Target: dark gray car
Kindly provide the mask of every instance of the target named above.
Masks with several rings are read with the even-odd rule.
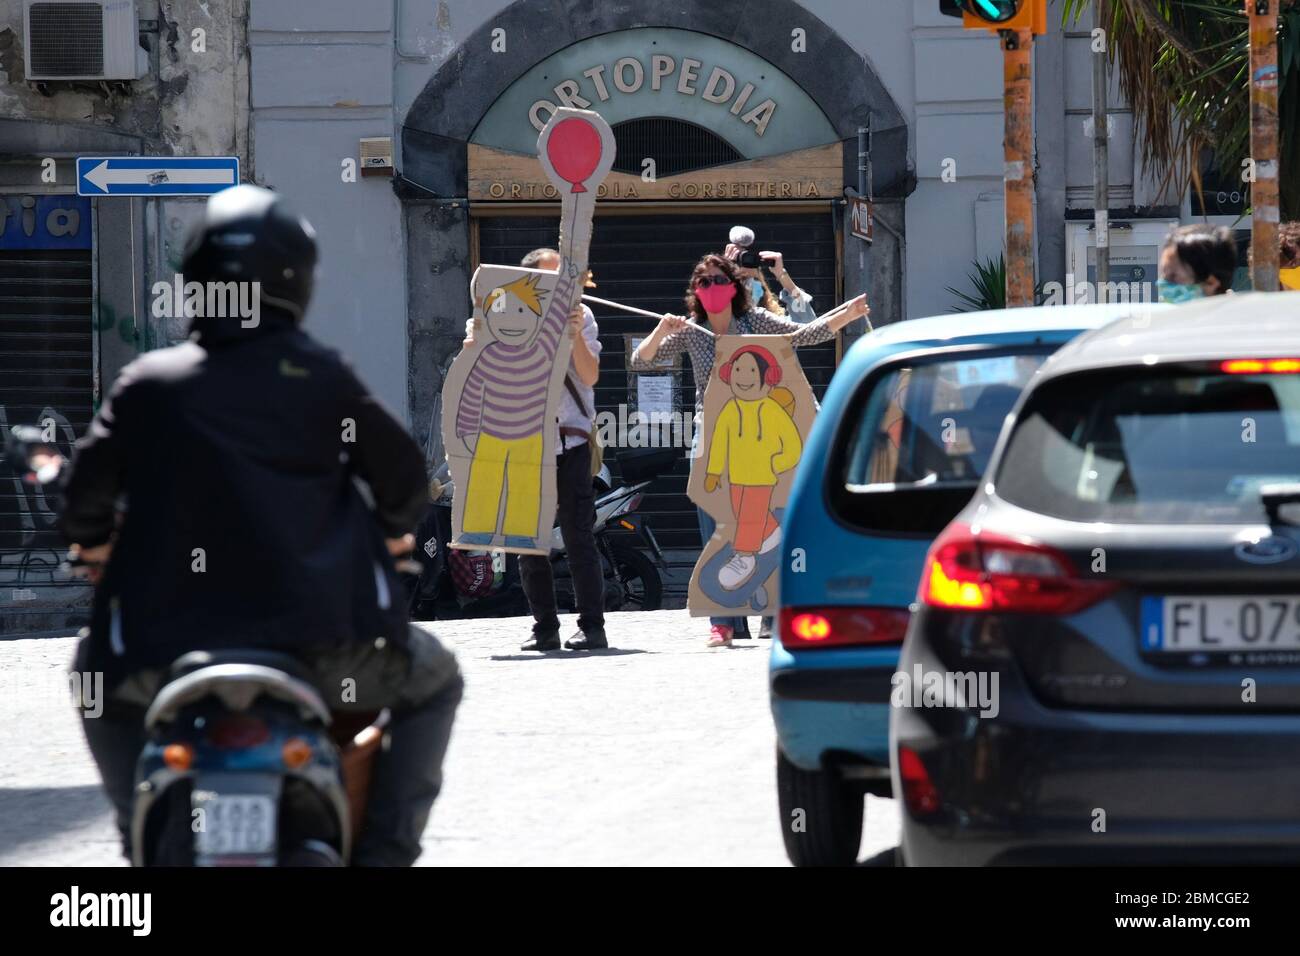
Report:
[[[1046,362],[1007,420],[980,492],[932,545],[894,684],[890,742],[894,793],[903,797],[902,855],[907,864],[1300,862],[1300,331],[1300,296],[1285,293],[1230,296],[1114,323],[1076,339]]]

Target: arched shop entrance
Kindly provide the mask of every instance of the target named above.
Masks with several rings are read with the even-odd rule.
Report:
[[[558,205],[535,157],[536,136],[552,109],[565,104],[599,111],[615,130],[619,158],[601,193],[591,249],[599,295],[656,312],[680,311],[689,268],[701,254],[723,249],[729,227],[742,222],[755,230],[761,247],[782,250],[791,275],[814,297],[814,309],[826,311],[848,290],[870,289],[875,313],[887,316],[901,286],[900,261],[889,238],[875,246],[864,278],[855,255],[845,257],[844,186],[856,183],[858,127],[872,126],[875,195],[884,202],[879,212],[902,238],[902,199],[910,188],[905,120],[863,57],[799,5],[782,0],[765,4],[762,17],[735,22],[707,5],[650,1],[630,10],[574,2],[555,5],[563,15],[541,21],[515,4],[481,27],[430,81],[409,112],[402,131],[402,172],[398,182],[407,227],[410,404],[415,427],[435,461],[443,456],[437,429],[442,374],[463,339],[470,274],[479,262],[516,262],[528,249],[555,243]],[[652,327],[652,320],[596,308],[603,346],[597,407],[616,416],[644,407],[690,411],[694,392],[689,363],[656,382],[643,382],[626,368],[632,344]],[[660,481],[641,507],[664,549],[687,552],[699,546],[693,508],[683,493],[689,466],[683,449],[672,475]],[[802,352],[809,379],[820,396],[834,371],[839,342]],[[801,43],[791,41],[795,26],[804,31]]]

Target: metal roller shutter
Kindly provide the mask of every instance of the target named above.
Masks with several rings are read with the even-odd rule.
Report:
[[[722,251],[730,227],[740,223],[755,229],[759,249],[782,251],[788,272],[813,298],[813,310],[823,313],[838,302],[835,235],[829,213],[625,215],[599,215],[595,219],[590,261],[598,286],[592,294],[656,312],[683,312],[683,298],[691,267],[703,254]],[[654,485],[640,508],[664,549],[680,552],[679,560],[692,563],[700,545],[695,507],[684,494],[690,466],[686,448],[680,450],[674,469]],[[596,392],[598,410],[618,413],[618,405],[629,402],[629,376],[626,370],[625,333],[648,333],[654,321],[601,307],[594,307],[602,344],[601,375]],[[478,219],[479,262],[517,263],[530,249],[557,243],[555,217],[489,217]],[[806,376],[820,400],[835,369],[835,342],[799,350]],[[693,408],[694,384],[689,360],[685,359],[676,401],[679,408]],[[617,476],[617,448],[609,456]]]
[[[38,424],[48,416],[57,422],[58,444],[65,455],[70,454],[73,441],[85,432],[92,416],[93,370],[91,251],[82,249],[49,250],[16,249],[0,251],[0,429],[19,424]],[[0,594],[13,587],[16,604],[31,597],[27,590],[65,580],[56,570],[65,547],[41,493],[23,484],[7,461],[0,465]]]

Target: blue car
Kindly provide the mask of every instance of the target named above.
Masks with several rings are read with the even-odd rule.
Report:
[[[770,661],[770,701],[778,737],[777,772],[781,825],[788,856],[795,865],[846,865],[855,862],[862,834],[864,794],[890,795],[889,723],[892,682],[927,550],[934,538],[972,498],[1004,422],[1026,383],[1050,354],[1080,333],[1116,319],[1165,307],[1146,303],[1042,307],[963,314],[899,322],[866,335],[849,351],[836,373],[805,448],[784,517],[784,559],[780,581],[781,610]]]

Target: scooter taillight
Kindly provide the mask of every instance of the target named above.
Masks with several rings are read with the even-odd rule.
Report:
[[[246,749],[260,745],[270,739],[270,728],[263,720],[247,715],[228,715],[220,718],[213,724],[207,735],[208,742],[215,747],[223,749]]]

